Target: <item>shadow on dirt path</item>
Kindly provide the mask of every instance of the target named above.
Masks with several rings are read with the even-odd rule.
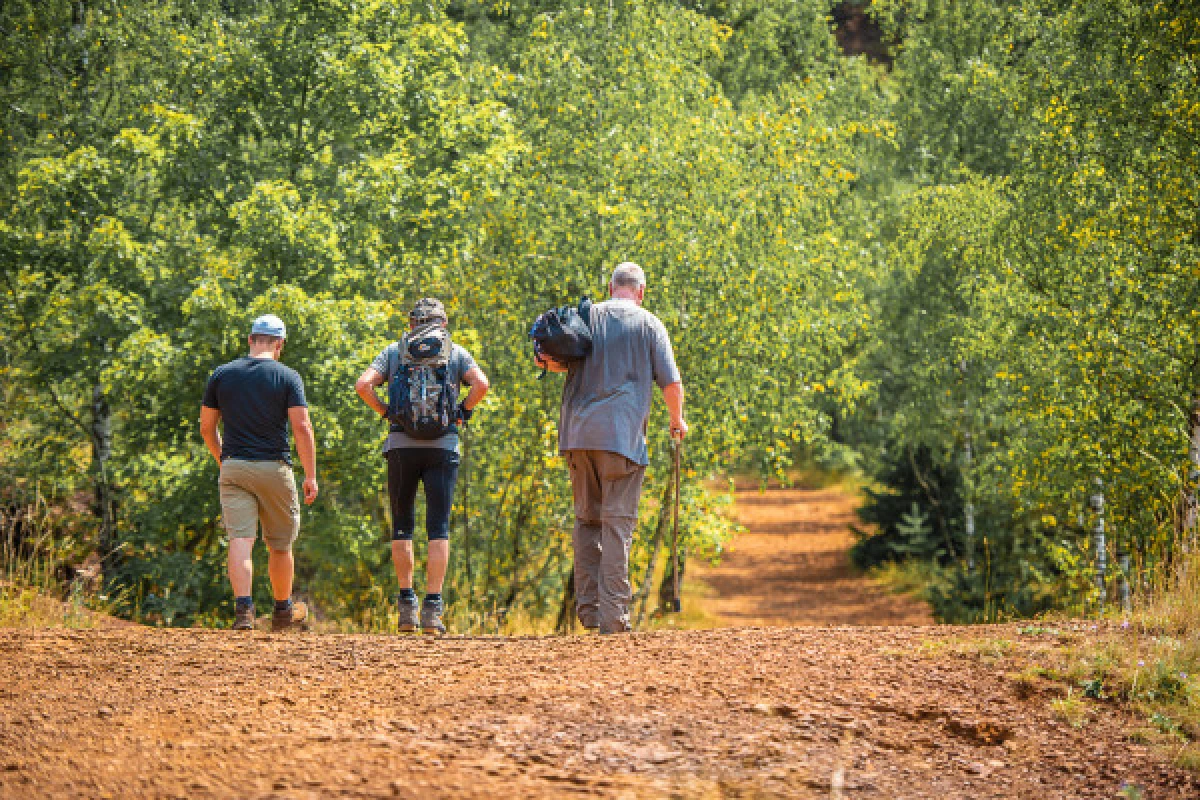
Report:
[[[855,523],[856,495],[839,486],[815,489],[771,486],[761,492],[756,484],[743,483],[737,486],[736,505],[738,518],[748,531],[738,536],[717,567],[697,563],[690,578],[702,584],[699,601],[720,626],[863,625],[931,625],[934,619],[927,605],[911,597],[891,594],[850,565],[849,550],[855,540],[849,526]]]

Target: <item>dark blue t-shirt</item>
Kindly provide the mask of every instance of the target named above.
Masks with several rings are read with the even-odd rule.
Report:
[[[288,408],[307,406],[302,380],[294,370],[272,359],[243,357],[216,368],[208,379],[202,405],[220,411],[224,424],[222,460],[231,458],[252,461],[280,460],[291,464],[288,417]]]

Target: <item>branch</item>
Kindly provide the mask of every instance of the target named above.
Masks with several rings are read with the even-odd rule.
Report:
[[[18,316],[23,330],[34,352],[40,356],[44,353],[34,332],[33,325],[26,315],[19,301],[16,289],[12,282],[10,273],[4,271],[5,282],[14,298]],[[54,403],[66,418],[77,424],[91,440],[93,433],[79,415],[70,411],[62,401],[52,385],[46,382],[45,387]]]

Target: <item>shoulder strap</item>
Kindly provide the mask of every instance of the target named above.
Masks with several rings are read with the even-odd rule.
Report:
[[[400,364],[405,365],[411,363],[411,357],[408,351],[408,334],[402,334],[402,335],[397,342],[397,346]]]

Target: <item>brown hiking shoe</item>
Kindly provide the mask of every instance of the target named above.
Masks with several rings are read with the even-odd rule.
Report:
[[[398,630],[401,632],[414,632],[418,629],[419,623],[419,605],[418,600],[415,595],[409,599],[397,597],[398,617]]]
[[[279,632],[294,629],[303,630],[307,628],[308,609],[305,603],[296,601],[292,603],[289,609],[274,612],[272,618],[272,631]]]
[[[244,607],[235,609],[235,620],[231,630],[237,631],[250,630],[254,629],[256,619],[254,605]]]
[[[442,615],[444,611],[444,606],[441,600],[432,600],[427,597],[422,604],[420,618],[422,633],[433,635],[446,634],[446,628],[442,620]]]

